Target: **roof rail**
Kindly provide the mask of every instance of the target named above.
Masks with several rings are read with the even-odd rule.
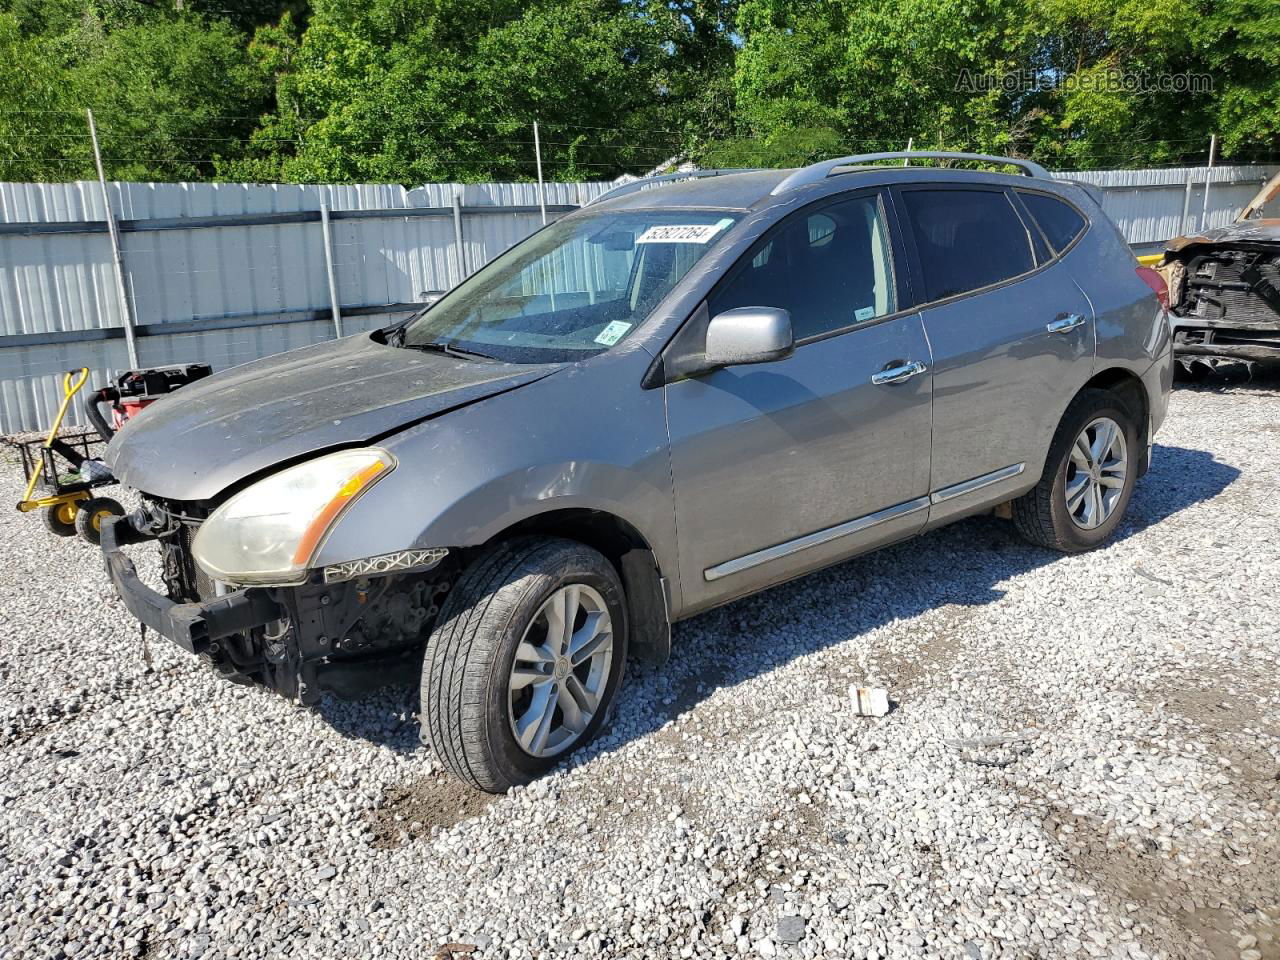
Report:
[[[607,198],[614,199],[650,186],[675,181],[751,172],[758,172],[758,168],[727,168],[723,169],[697,170],[639,178],[614,187],[595,197],[582,206],[589,206]]]
[[[855,155],[821,161],[797,170],[774,187],[770,194],[778,195],[797,188],[824,180],[838,167],[888,160],[935,159],[949,159],[1004,164],[1020,167],[1026,176],[1050,179],[1048,171],[1039,164],[1023,159],[971,153],[940,151],[895,151]]]

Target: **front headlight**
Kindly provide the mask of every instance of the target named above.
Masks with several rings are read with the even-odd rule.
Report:
[[[191,548],[196,561],[213,579],[233,583],[301,583],[320,542],[344,510],[382,476],[392,470],[397,462],[389,452],[378,448],[365,448],[328,454],[271,475],[231,497],[212,514],[199,529]]]

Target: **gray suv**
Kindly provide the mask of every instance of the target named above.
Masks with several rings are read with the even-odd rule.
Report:
[[[1018,167],[1019,175],[875,163],[901,154],[838,158],[793,171],[715,171],[623,186],[524,240],[405,323],[243,365],[189,386],[123,427],[107,454],[116,477],[142,494],[140,510],[105,525],[101,545],[114,586],[134,616],[227,676],[312,703],[324,689],[348,697],[420,669],[422,734],[457,777],[489,792],[532,780],[594,737],[610,716],[629,656],[660,662],[669,655],[671,622],[980,511],[1005,516],[1036,545],[1077,552],[1103,544],[1120,522],[1164,415],[1172,377],[1169,325],[1157,297],[1163,281],[1137,262],[1086,186],[1055,180],[1026,160],[914,153]],[[122,546],[158,541],[167,596],[142,583]]]

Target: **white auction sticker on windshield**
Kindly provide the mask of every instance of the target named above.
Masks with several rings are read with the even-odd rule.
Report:
[[[611,346],[617,343],[627,332],[633,325],[622,321],[612,321],[594,338],[595,342],[607,346]]]
[[[733,220],[725,219],[713,224],[656,225],[647,229],[636,240],[636,244],[649,243],[691,243],[704,244],[708,242],[727,225]]]

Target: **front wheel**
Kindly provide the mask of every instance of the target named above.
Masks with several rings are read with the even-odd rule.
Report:
[[[1114,394],[1099,390],[1084,390],[1069,406],[1054,437],[1041,480],[1035,488],[1013,502],[1013,518],[1018,531],[1032,543],[1066,552],[1082,552],[1096,547],[1109,538],[1119,524],[1131,498],[1142,454],[1137,423],[1133,414]]]
[[[574,750],[591,741],[605,723],[621,683],[628,648],[623,589],[614,566],[597,551],[571,540],[523,537],[497,547],[474,562],[450,592],[425,650],[421,690],[423,737],[456,776],[479,789],[497,793],[537,778]]]

